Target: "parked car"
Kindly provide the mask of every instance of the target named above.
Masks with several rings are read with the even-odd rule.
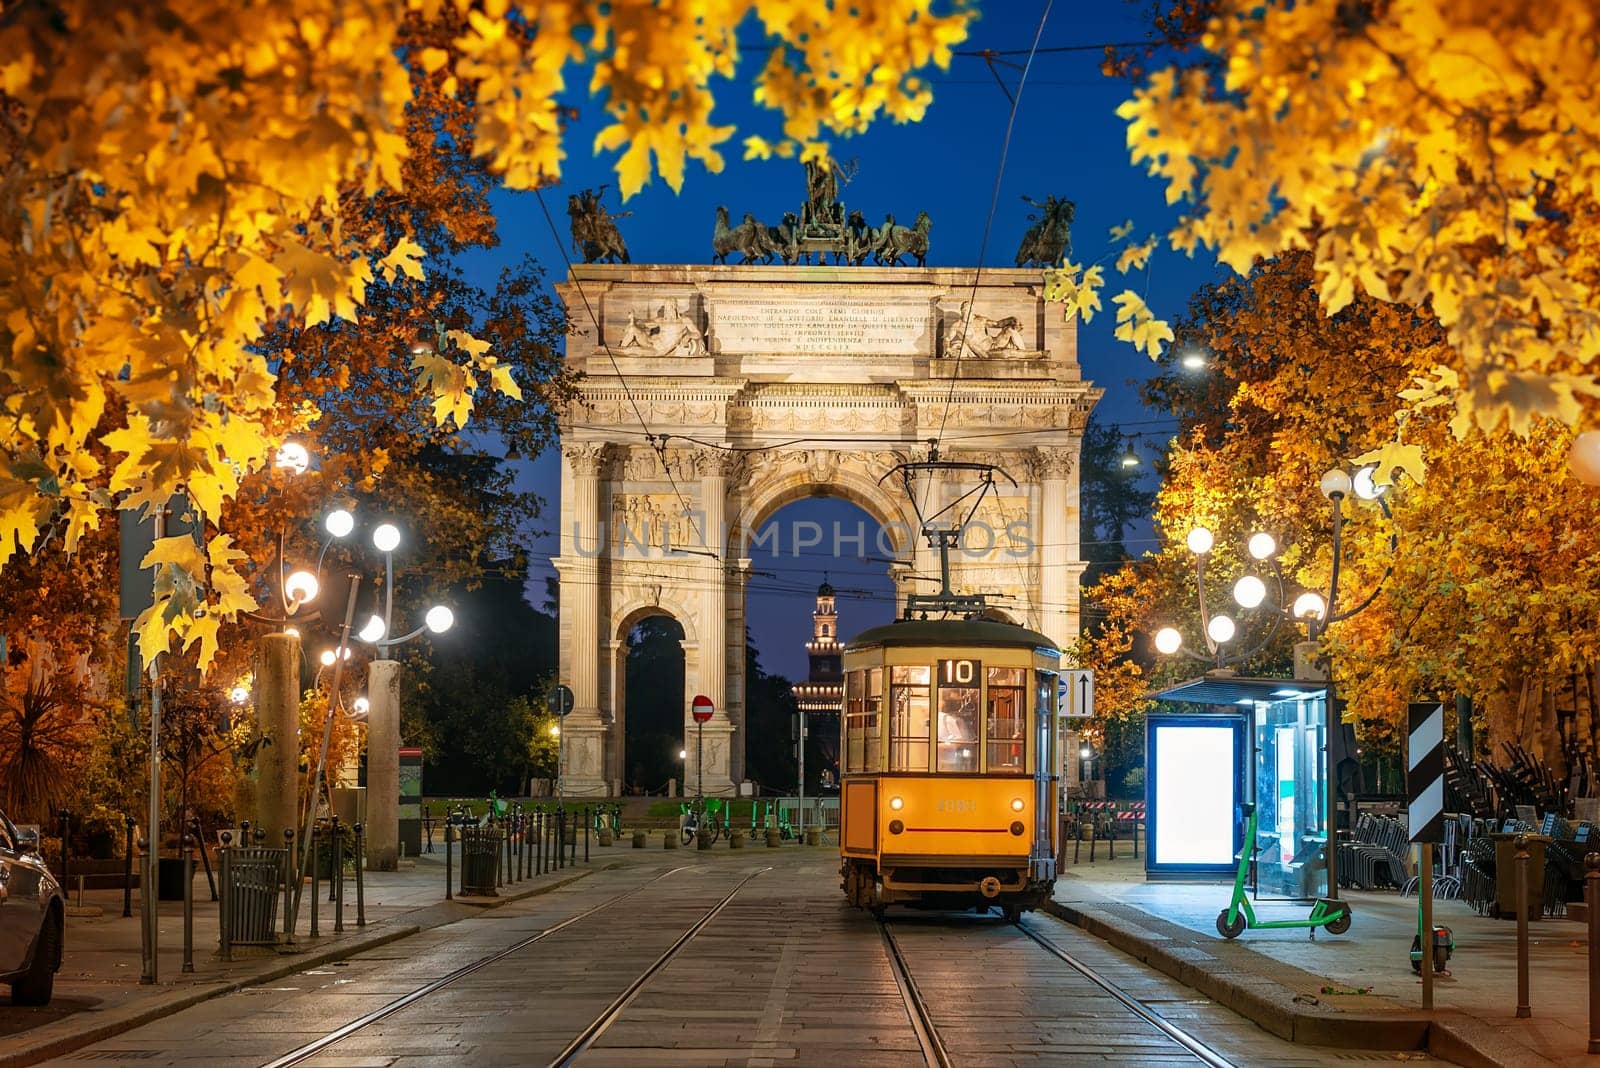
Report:
[[[13,1005],[47,1005],[52,997],[54,974],[61,968],[64,936],[64,900],[61,888],[38,853],[37,835],[22,836],[4,813],[0,811],[0,983],[10,983]]]

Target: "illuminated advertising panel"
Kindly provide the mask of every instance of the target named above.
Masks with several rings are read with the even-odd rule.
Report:
[[[1234,870],[1238,841],[1237,807],[1241,798],[1243,718],[1232,716],[1150,716],[1147,757],[1148,792],[1148,833],[1147,870],[1153,875],[1227,875]]]

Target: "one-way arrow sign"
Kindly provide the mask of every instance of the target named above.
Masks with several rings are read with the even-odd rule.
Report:
[[[1090,670],[1068,670],[1062,672],[1059,683],[1060,695],[1059,712],[1066,718],[1089,718],[1093,717],[1094,701],[1094,672]]]

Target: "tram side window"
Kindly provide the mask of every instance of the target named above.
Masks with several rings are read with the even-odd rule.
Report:
[[[891,666],[890,719],[890,771],[929,771],[930,682],[931,668],[925,665]]]
[[[876,772],[883,770],[880,714],[883,697],[883,668],[871,668],[866,671],[866,688],[864,697],[865,759],[865,770]]]
[[[859,670],[848,673],[846,678],[845,739],[846,758],[845,765],[846,772],[858,772],[866,770],[865,751],[866,738],[865,719],[863,712],[862,688],[864,671]]]
[[[1025,669],[990,667],[987,671],[987,708],[986,713],[987,767],[990,772],[1007,773],[1024,773],[1027,729],[1026,712],[1026,686]]]
[[[979,735],[980,665],[975,660],[938,660],[938,772],[967,773],[979,771]]]

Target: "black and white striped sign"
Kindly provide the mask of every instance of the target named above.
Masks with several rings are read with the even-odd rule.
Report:
[[[1408,772],[1407,776],[1408,820],[1411,843],[1443,841],[1444,775],[1443,739],[1444,733],[1444,705],[1438,702],[1410,703],[1408,707]]]

